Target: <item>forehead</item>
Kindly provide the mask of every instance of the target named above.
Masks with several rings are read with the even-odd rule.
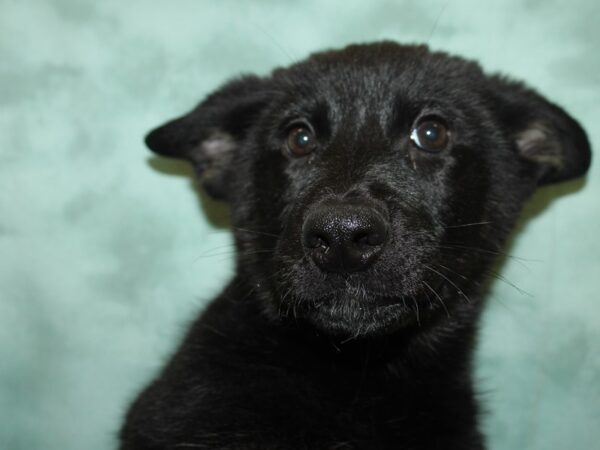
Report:
[[[461,103],[464,96],[474,94],[483,77],[481,70],[475,63],[441,53],[431,53],[423,46],[403,46],[391,43],[351,46],[341,50],[319,53],[287,69],[281,69],[274,72],[274,79],[280,82],[288,99],[295,104],[304,105],[326,104],[329,108],[342,112],[378,111],[378,115],[384,114],[399,105],[417,108],[426,104],[452,104]]]

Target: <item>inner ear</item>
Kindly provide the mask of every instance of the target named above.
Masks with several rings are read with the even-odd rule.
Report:
[[[235,149],[236,145],[234,138],[229,134],[218,130],[214,130],[211,132],[209,131],[208,135],[200,144],[200,150],[191,153],[200,153],[208,160],[216,160],[223,156],[231,153]]]
[[[559,173],[564,170],[564,162],[561,144],[556,132],[547,125],[542,122],[536,121],[528,125],[524,130],[517,133],[515,139],[520,155],[525,159],[537,164],[542,170],[540,177],[548,177],[550,173]]]
[[[207,193],[214,198],[223,200],[227,199],[228,188],[231,182],[230,168],[234,162],[235,151],[238,144],[230,134],[218,130],[214,130],[208,133],[207,137],[198,144],[198,148],[190,150],[187,157],[192,163],[198,174]]]

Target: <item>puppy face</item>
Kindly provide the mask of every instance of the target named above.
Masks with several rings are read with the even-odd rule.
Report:
[[[344,336],[382,334],[470,307],[488,267],[499,252],[524,201],[538,185],[579,176],[588,169],[590,157],[588,141],[579,125],[558,107],[519,84],[484,75],[477,64],[419,47],[380,43],[317,54],[294,66],[274,71],[268,78],[246,77],[227,83],[188,114],[156,129],[146,138],[149,147],[160,154],[188,159],[196,168],[209,194],[230,201],[238,251],[238,272],[253,283],[269,314],[307,321],[323,332]]]

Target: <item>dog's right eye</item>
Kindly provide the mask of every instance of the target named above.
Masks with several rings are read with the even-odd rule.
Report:
[[[302,126],[291,128],[287,138],[287,148],[291,155],[297,157],[302,157],[308,155],[315,149],[317,143],[313,132],[309,128]]]

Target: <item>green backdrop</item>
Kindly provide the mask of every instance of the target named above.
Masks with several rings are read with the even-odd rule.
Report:
[[[186,167],[152,158],[141,142],[146,130],[187,109],[226,79],[242,72],[266,73],[273,67],[291,63],[318,49],[385,38],[408,42],[421,42],[480,60],[487,70],[504,72],[525,80],[574,114],[588,131],[594,148],[600,147],[600,4],[597,0],[393,1],[152,1],[0,0],[0,448],[8,450],[110,450],[127,404],[171,352],[186,325],[231,276],[231,237],[219,218],[225,211],[218,205],[201,203]],[[521,232],[508,252],[518,257],[508,259],[494,287],[482,329],[477,359],[477,379],[488,412],[483,419],[491,449],[595,449],[600,443],[600,305],[596,292],[600,271],[598,163],[585,180],[542,190],[528,206]],[[209,223],[203,214],[208,207],[217,219]]]

